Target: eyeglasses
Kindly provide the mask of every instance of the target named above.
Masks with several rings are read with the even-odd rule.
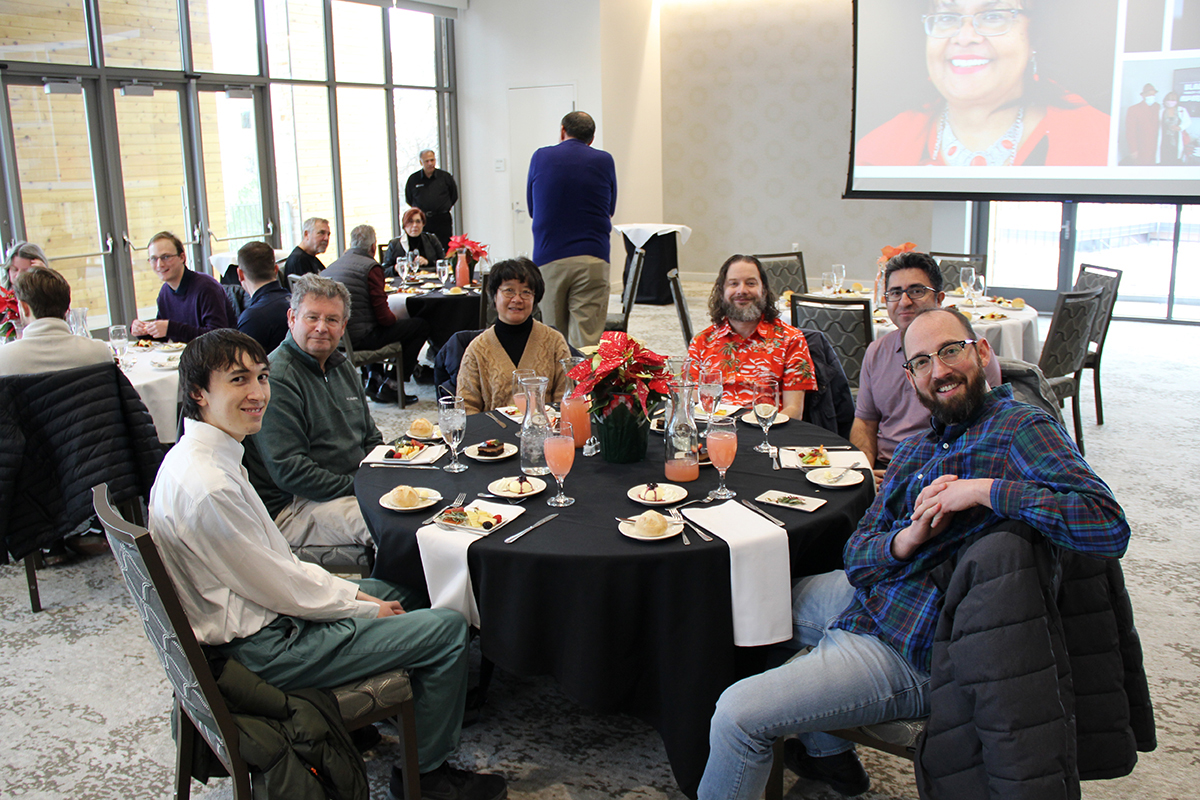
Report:
[[[502,289],[500,292],[501,296],[508,300],[511,300],[519,296],[524,300],[531,300],[535,295],[533,291],[527,289],[518,291],[511,289]]]
[[[921,354],[908,359],[903,365],[905,369],[915,376],[927,373],[931,368],[934,356],[946,366],[953,366],[962,360],[966,351],[966,346],[975,344],[977,340],[964,340],[949,343],[940,348],[935,354]]]
[[[149,256],[146,262],[152,265],[161,262],[165,262],[170,260],[179,256],[180,254],[174,253],[176,254],[167,254],[159,256]]]
[[[919,285],[915,285],[903,289],[899,288],[888,289],[884,294],[887,302],[891,303],[898,302],[905,293],[911,300],[916,301],[923,298],[928,294],[936,291],[930,287]]]
[[[965,19],[971,19],[974,30],[981,36],[996,36],[1004,34],[1011,30],[1019,16],[1026,12],[1020,9],[1001,9],[966,15],[949,13],[925,15],[922,18],[927,35],[937,38],[949,38],[955,36],[960,30]]]

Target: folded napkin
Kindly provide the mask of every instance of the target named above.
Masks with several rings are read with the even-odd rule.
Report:
[[[460,612],[471,626],[478,628],[481,624],[467,563],[467,548],[483,534],[454,529],[443,529],[432,523],[417,530],[417,539],[432,608],[448,608]],[[502,516],[513,516],[512,506],[497,504],[476,500],[471,505]]]
[[[431,464],[435,462],[448,452],[448,448],[444,444],[434,445],[426,448],[411,459],[405,460],[384,458],[384,454],[392,448],[387,444],[376,446],[363,460],[360,464],[365,465],[373,463],[388,464]]]
[[[687,518],[725,540],[730,550],[732,602],[734,643],[739,646],[757,646],[785,641],[792,637],[790,560],[787,534],[783,529],[735,501],[729,501],[720,505],[684,508],[682,512]]]
[[[846,468],[857,462],[861,468],[869,467],[865,454],[860,451],[826,451],[830,461],[830,468]],[[790,469],[817,468],[813,465],[805,465],[801,463],[800,452],[794,449],[786,448],[779,448],[779,458],[781,467]],[[802,448],[806,451],[812,448]]]

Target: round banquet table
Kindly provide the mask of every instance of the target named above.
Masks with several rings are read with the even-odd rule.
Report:
[[[431,356],[437,352],[452,335],[463,330],[477,330],[479,326],[481,296],[477,290],[466,291],[461,295],[449,295],[440,289],[421,294],[410,295],[397,292],[389,293],[388,299],[389,307],[398,318],[423,318],[430,326],[429,344]]]
[[[137,349],[130,346],[130,352],[136,356],[136,364],[124,372],[145,404],[153,420],[160,442],[173,443],[177,438],[178,417],[177,410],[180,399],[178,368],[159,368],[152,365],[151,356],[158,351]]]
[[[961,309],[972,313],[972,326],[978,336],[984,337],[999,356],[1018,359],[1036,364],[1040,354],[1037,324],[1038,311],[1029,305],[1020,310],[1000,307],[988,302],[980,301],[976,310],[972,308],[969,300],[947,294],[946,305],[955,305]],[[881,321],[877,316],[875,327],[875,339],[897,328],[885,316]],[[988,313],[1005,314],[1006,320],[989,320],[979,318]]]
[[[480,538],[469,546],[467,561],[479,609],[482,654],[500,667],[517,675],[552,674],[573,700],[596,711],[632,713],[653,725],[661,735],[680,790],[694,797],[707,758],[709,721],[721,691],[743,675],[761,668],[761,654],[733,645],[729,549],[720,537],[706,543],[691,530],[689,547],[678,536],[655,542],[634,541],[619,534],[614,516],[630,517],[645,509],[625,496],[630,486],[663,479],[662,438],[652,433],[647,461],[636,464],[608,464],[598,456],[584,458],[579,451],[564,488],[577,502],[564,510],[546,507],[554,482],[549,475],[547,491],[523,502],[528,511],[494,536]],[[862,483],[847,489],[819,489],[794,470],[772,471],[768,457],[751,451],[762,435],[757,427],[741,426],[738,454],[726,480],[741,498],[753,498],[769,489],[796,490],[828,501],[813,513],[766,505],[768,511],[786,522],[793,578],[841,567],[841,548],[872,501],[874,489],[869,471]],[[354,491],[379,548],[373,577],[423,589],[425,580],[415,535],[420,523],[441,505],[422,513],[397,513],[381,508],[378,499],[401,483],[436,488],[448,501],[462,491],[471,499],[494,479],[519,474],[519,458],[494,462],[465,461],[471,468],[457,475],[431,470],[364,468],[357,472]],[[846,444],[835,433],[795,420],[770,431],[775,445]],[[485,415],[469,416],[465,444],[492,438],[517,443],[520,425],[507,421],[504,429]],[[692,500],[716,488],[717,471],[705,466],[698,480],[685,485]],[[502,538],[557,510],[560,516],[509,545]]]

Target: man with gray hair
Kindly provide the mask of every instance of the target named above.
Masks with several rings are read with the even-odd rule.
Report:
[[[444,246],[448,243],[452,233],[452,217],[451,210],[458,198],[458,191],[454,178],[449,172],[436,168],[436,155],[433,150],[427,149],[420,152],[419,157],[423,168],[409,176],[405,188],[405,200],[408,205],[419,209],[425,214],[426,220],[425,230],[435,235]]]
[[[411,376],[421,349],[428,336],[428,324],[422,319],[398,319],[388,306],[382,268],[376,259],[377,243],[375,228],[364,223],[355,227],[350,233],[350,248],[324,270],[323,276],[341,283],[349,290],[351,311],[347,332],[354,348],[358,350],[373,350],[398,342],[403,345],[403,376],[388,376],[380,364],[371,365],[365,389],[372,400],[383,403],[396,401],[403,382]],[[406,402],[417,402],[416,396],[405,395]]]
[[[357,371],[338,347],[351,314],[351,298],[345,286],[326,277],[306,274],[298,277],[287,314],[288,332],[281,345],[269,354],[271,398],[259,432],[248,439],[246,463],[252,482],[285,538],[293,547],[304,545],[370,544],[372,539],[353,493],[353,477],[363,457],[384,441],[368,409]]]
[[[316,256],[326,251],[330,240],[331,230],[328,219],[311,217],[303,221],[301,242],[289,255],[285,263],[282,282],[286,286],[288,278],[293,275],[312,274],[319,274],[325,267]]]

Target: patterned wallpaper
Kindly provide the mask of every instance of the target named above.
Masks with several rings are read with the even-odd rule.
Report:
[[[880,246],[911,241],[928,250],[931,231],[933,202],[921,201],[843,200],[850,138],[852,58],[851,2],[845,0],[665,0],[661,1],[664,222],[690,225],[695,233],[679,253],[681,271],[694,278],[714,273],[731,252],[781,252],[797,241],[803,250],[810,282],[819,284],[820,273],[833,263],[846,263],[848,277],[873,277]]]

